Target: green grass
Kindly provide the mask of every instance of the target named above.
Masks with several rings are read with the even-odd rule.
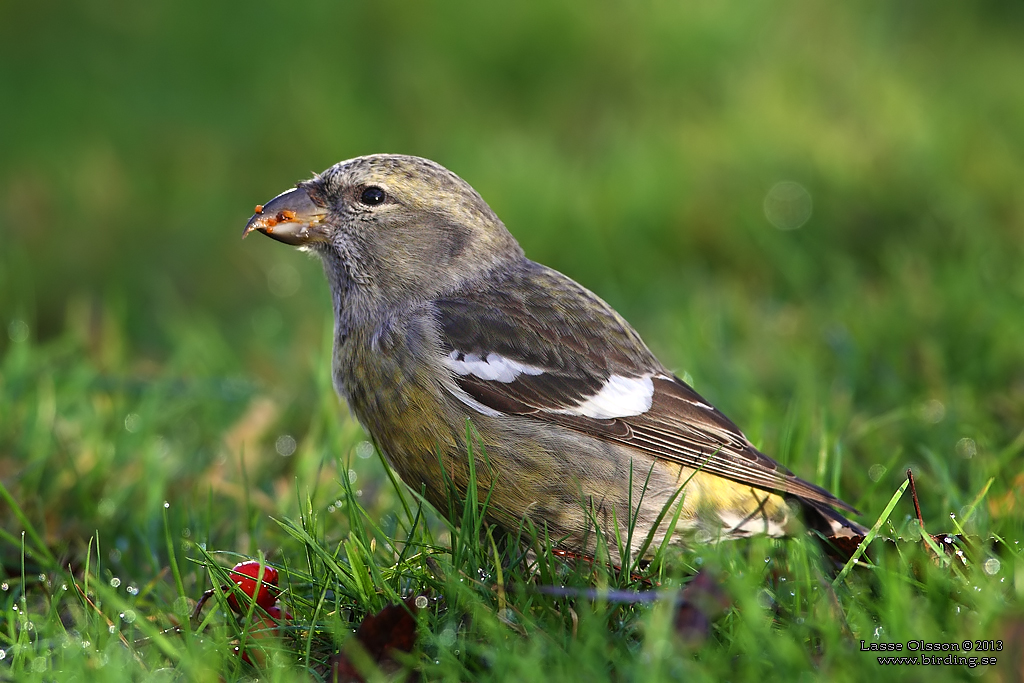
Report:
[[[365,615],[410,595],[424,594],[431,602],[418,616],[418,647],[405,661],[431,680],[501,680],[535,678],[750,680],[766,675],[858,681],[878,672],[877,655],[860,650],[860,642],[1003,640],[1007,649],[1024,600],[1024,556],[1020,551],[1021,516],[999,512],[1013,498],[1005,482],[1017,472],[1016,444],[990,456],[995,480],[986,497],[966,486],[924,500],[954,500],[957,523],[936,512],[928,517],[929,530],[967,533],[967,561],[938,562],[920,540],[907,496],[889,513],[884,504],[895,487],[871,481],[858,496],[868,522],[882,516],[881,535],[905,540],[873,546],[870,568],[859,568],[831,583],[837,569],[812,537],[734,542],[660,554],[639,578],[606,566],[558,558],[529,528],[522,535],[539,559],[537,570],[522,566],[522,547],[482,525],[487,491],[451,503],[452,527],[385,475],[384,466],[331,396],[320,358],[311,364],[309,426],[288,458],[277,454],[276,417],[256,385],[185,379],[174,362],[141,382],[90,367],[82,344],[71,338],[45,345],[13,343],[4,359],[3,433],[25,464],[7,495],[0,644],[6,674],[18,680],[103,676],[108,681],[162,675],[190,680],[248,679],[257,672],[231,652],[240,642],[271,680],[290,680],[306,666],[319,673]],[[239,625],[218,599],[189,627],[187,616],[205,589],[227,582],[224,567],[261,554],[282,570],[283,604],[295,617],[279,639],[253,641],[259,627]],[[836,454],[876,430],[930,426],[935,414],[886,415],[831,437],[823,408],[802,389],[785,411],[779,410],[780,441],[819,466],[827,482],[839,466]],[[679,591],[701,569],[726,596],[704,637],[685,636],[673,625]],[[968,667],[921,668],[905,666],[887,673],[908,679],[954,680],[971,675]],[[923,465],[917,475],[925,491],[955,479],[955,468]],[[658,600],[623,601],[614,589],[662,591]],[[1012,665],[1010,653],[996,653],[1000,675]],[[566,587],[566,594],[545,594],[550,587]],[[219,440],[214,454],[202,448]]]
[[[859,642],[1002,640],[1011,646],[986,675],[1005,682],[1020,677],[1024,624],[1024,310],[1024,91],[1019,87],[1024,14],[1013,4],[873,3],[855,8],[807,2],[636,4],[522,3],[513,8],[447,3],[248,3],[244,9],[186,1],[124,7],[102,1],[0,5],[0,430],[0,680],[294,679],[296,670],[320,666],[361,620],[397,597],[425,593],[417,648],[407,661],[429,679],[868,679],[943,680],[975,677],[966,667],[883,667]],[[878,519],[912,467],[928,531],[966,534],[969,565],[935,562],[904,493],[880,528],[869,561],[840,579],[814,539],[752,540],[673,552],[646,569],[666,598],[622,603],[603,590],[646,588],[626,574],[551,557],[537,538],[537,574],[514,562],[517,546],[479,528],[480,509],[452,501],[461,525],[453,529],[392,479],[330,386],[330,301],[318,264],[266,239],[237,240],[251,207],[342,158],[378,151],[421,153],[450,167],[481,191],[533,258],[564,271],[603,296],[633,322],[658,356],[737,422],[761,449],[863,510],[866,526]],[[263,557],[282,570],[283,600],[295,618],[281,639],[259,639],[270,652],[265,673],[252,669],[231,652],[235,641],[254,637],[214,599],[199,622],[185,629],[191,605],[241,557]],[[704,639],[679,635],[673,600],[700,568],[726,596]],[[766,197],[779,181],[797,181],[813,199],[810,219],[798,229],[776,229],[765,212]]]

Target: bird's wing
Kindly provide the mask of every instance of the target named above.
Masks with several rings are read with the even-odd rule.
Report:
[[[451,370],[457,397],[478,412],[491,416],[517,415],[558,424],[591,436],[635,448],[653,456],[760,488],[784,492],[854,512],[853,508],[823,489],[801,479],[754,447],[735,424],[659,363],[632,328],[602,300],[564,275],[530,262],[524,268],[480,288],[434,301],[445,365]]]

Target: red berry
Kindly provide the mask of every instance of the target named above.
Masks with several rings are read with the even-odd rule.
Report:
[[[256,603],[265,610],[272,608],[276,603],[278,572],[275,568],[266,565],[262,565],[262,582],[258,594],[256,594],[258,579],[261,569],[260,561],[250,560],[236,564],[229,574],[236,585],[251,598],[255,596]],[[237,600],[235,594],[231,593],[228,597],[229,604],[234,611],[240,614],[244,613],[248,606],[242,607]]]
[[[284,632],[284,622],[292,621],[292,615],[278,605],[273,605],[266,609],[267,615],[258,612],[254,614],[252,623],[247,624],[248,636],[254,647],[242,653],[237,645],[234,649],[235,655],[241,655],[242,660],[251,665],[262,668],[267,665],[265,648],[274,646]],[[261,642],[264,647],[258,647]]]

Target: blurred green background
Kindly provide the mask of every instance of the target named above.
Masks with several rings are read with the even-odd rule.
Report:
[[[1024,399],[1024,6],[1019,3],[605,2],[446,3],[442,2],[58,2],[0,3],[0,477],[54,543],[68,545],[100,528],[128,535],[133,514],[152,514],[159,501],[251,496],[271,511],[297,488],[340,476],[318,470],[328,452],[345,455],[363,438],[329,388],[329,298],[318,263],[265,238],[238,239],[252,207],[339,160],[376,151],[416,154],[442,162],[477,188],[534,258],[567,273],[603,296],[636,326],[658,355],[737,421],[763,449],[875,515],[911,465],[919,467],[926,517],[942,527],[995,475],[985,514],[1018,516]],[[252,470],[228,467],[244,448]]]

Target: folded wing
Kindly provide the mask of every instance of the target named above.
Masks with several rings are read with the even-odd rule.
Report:
[[[597,438],[635,448],[653,456],[759,488],[783,492],[853,512],[853,508],[821,488],[794,476],[789,470],[754,448],[737,426],[658,362],[629,325],[597,296],[555,271],[531,263],[521,271],[507,275],[510,281],[435,302],[446,366],[452,371],[458,398],[479,412],[490,415],[517,415],[557,424]]]

